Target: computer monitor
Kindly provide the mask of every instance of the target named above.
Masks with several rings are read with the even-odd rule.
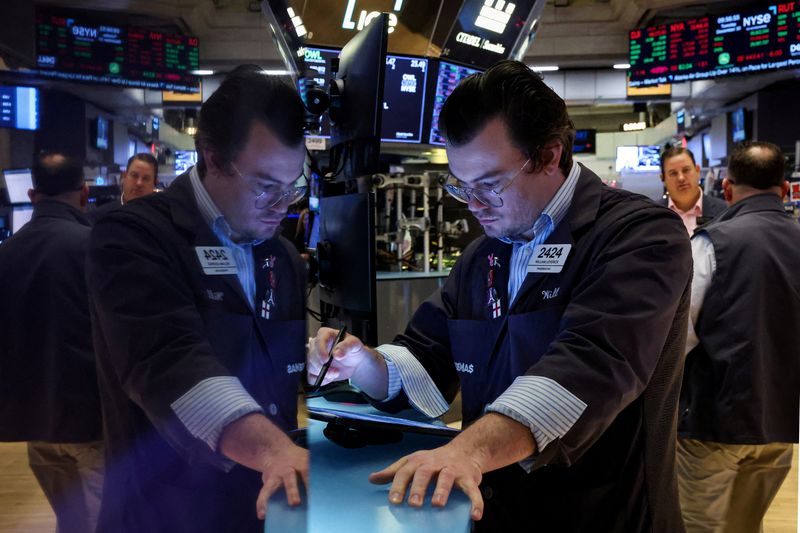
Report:
[[[33,213],[33,206],[19,206],[13,208],[11,215],[11,224],[12,234],[18,232],[25,224],[31,220]]]
[[[174,170],[176,174],[181,174],[187,171],[198,162],[197,152],[194,150],[177,150],[174,152],[175,156]]]
[[[331,106],[328,113],[331,123],[331,164],[336,169],[337,179],[342,181],[377,172],[379,168],[379,159],[383,97],[385,77],[385,62],[388,36],[389,16],[384,13],[372,19],[369,25],[353,37],[343,48],[339,57],[339,65],[335,80],[331,84]]]
[[[39,89],[30,87],[0,86],[0,127],[27,130],[37,130],[39,127]]]
[[[12,204],[26,204],[31,202],[28,196],[28,191],[33,188],[32,175],[30,169],[5,169],[3,174],[8,203]]]
[[[660,171],[660,155],[658,146],[618,146],[616,154],[616,164],[615,168],[617,172],[625,171],[636,172],[656,172]]]
[[[445,101],[450,95],[458,84],[465,78],[480,71],[476,69],[442,61],[440,61],[433,104],[432,113],[429,143],[436,145],[444,145],[446,142],[439,131],[439,116],[443,105]]]

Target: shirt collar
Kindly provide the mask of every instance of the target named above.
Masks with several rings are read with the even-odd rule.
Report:
[[[535,236],[549,226],[555,228],[562,221],[570,207],[580,173],[580,165],[574,161],[572,167],[567,177],[555,194],[545,207],[540,215],[531,227]],[[499,240],[506,243],[516,242],[508,237],[500,237]]]
[[[677,213],[693,213],[699,216],[702,214],[703,202],[703,194],[701,190],[697,201],[694,206],[685,212],[681,210],[677,206],[674,202],[671,196],[668,196],[668,207]]]
[[[207,191],[200,177],[195,164],[190,170],[189,175],[197,204],[202,217],[206,223],[218,236],[222,235],[233,244],[237,244],[241,246],[248,245],[255,245],[260,244],[264,240],[256,240],[244,243],[233,243],[231,236],[233,232],[231,228]]]

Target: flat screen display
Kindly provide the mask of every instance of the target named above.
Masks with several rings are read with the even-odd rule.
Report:
[[[381,130],[382,141],[396,142],[420,143],[422,139],[422,125],[427,78],[428,59],[391,55],[387,55],[385,75],[383,112]]]
[[[752,73],[768,70],[800,67],[800,41],[797,36],[800,26],[800,1],[771,4],[718,16],[708,16],[633,30],[629,34],[630,85],[635,87],[713,78],[723,76]]]
[[[95,132],[94,147],[101,150],[106,150],[109,146],[109,120],[103,117],[96,117],[94,126]]]
[[[441,61],[439,67],[434,98],[433,100],[432,117],[429,142],[431,144],[444,145],[445,141],[439,131],[438,122],[442,106],[447,98],[462,80],[472,74],[479,72],[480,70]]]
[[[8,169],[3,171],[3,176],[9,204],[26,204],[31,202],[28,196],[28,190],[33,188],[32,175],[29,169]]]
[[[184,173],[197,163],[197,152],[193,150],[175,150],[175,160],[174,167],[176,174]]]
[[[381,141],[392,142],[421,143],[422,139],[422,124],[427,83],[427,72],[429,63],[428,59],[405,56],[387,55],[385,71],[384,100],[381,129]],[[330,59],[339,57],[339,51],[335,49],[306,47],[304,51],[305,68],[315,71],[314,82],[328,92],[330,84]],[[326,113],[322,118],[319,134],[309,134],[316,137],[330,138],[330,122]],[[304,90],[303,83],[299,82],[298,86],[302,96]]]
[[[660,171],[660,155],[658,146],[621,146],[617,147],[615,168],[617,172],[627,171],[632,172],[645,172]]]
[[[480,68],[487,68],[498,61],[509,57],[537,0],[518,0],[512,2],[481,0],[465,0],[453,25],[447,40],[441,52],[441,58],[465,63]]]
[[[747,136],[746,127],[746,112],[744,108],[739,108],[731,113],[731,129],[732,141],[735,143],[745,141]]]
[[[32,219],[33,213],[33,206],[21,206],[19,207],[14,207],[11,214],[11,218],[12,234],[17,232],[27,223]]]
[[[0,127],[28,130],[37,130],[39,127],[39,89],[28,87],[0,86]]]
[[[199,78],[190,72],[199,68],[199,43],[197,38],[175,34],[167,34],[147,29],[115,23],[113,17],[105,17],[76,10],[46,6],[36,6],[36,49],[38,74],[45,76],[75,81],[184,92],[199,92]]]
[[[575,133],[575,137],[573,145],[573,153],[580,154],[596,154],[596,129],[578,129]]]

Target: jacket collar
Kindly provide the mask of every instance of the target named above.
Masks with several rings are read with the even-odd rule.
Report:
[[[34,210],[32,219],[46,218],[57,218],[76,222],[85,226],[91,226],[91,224],[85,216],[83,212],[76,208],[64,202],[53,199],[46,198],[38,201],[33,207]]]
[[[744,214],[767,211],[776,211],[784,214],[782,199],[778,195],[771,193],[764,193],[751,196],[737,202],[729,207],[715,218],[709,225],[725,221]]]

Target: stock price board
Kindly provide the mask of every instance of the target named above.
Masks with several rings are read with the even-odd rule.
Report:
[[[636,87],[679,82],[758,72],[769,70],[800,67],[800,0],[767,5],[757,9],[717,16],[707,16],[695,19],[633,30],[629,34],[630,86]]]
[[[199,44],[197,38],[180,35],[171,35],[141,28],[111,23],[103,18],[80,11],[37,6],[36,13],[36,47],[38,71],[41,75],[74,81],[182,92],[199,92],[199,80],[190,72],[199,68]]]

